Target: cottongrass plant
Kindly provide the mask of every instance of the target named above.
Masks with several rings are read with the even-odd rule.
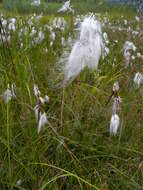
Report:
[[[15,89],[15,85],[13,83],[11,86],[8,84],[7,90],[3,93],[2,98],[6,105],[7,103],[8,105],[8,102],[12,99],[16,99]]]
[[[100,58],[103,52],[104,46],[103,40],[102,37],[101,23],[97,20],[95,18],[92,14],[91,16],[85,17],[82,23],[81,22],[80,32],[80,36],[73,46],[73,47],[64,68],[64,84],[66,84],[68,82],[72,81],[79,75],[81,71],[87,67],[92,70],[97,69],[99,61]]]
[[[137,89],[139,89],[139,88],[141,84],[142,82],[143,84],[143,75],[139,72],[138,71],[135,75],[134,79],[134,83]]]
[[[118,93],[119,89],[119,85],[118,82],[115,82],[113,86],[113,90],[112,94],[113,100],[112,110],[112,114],[110,122],[110,134],[111,136],[115,136],[117,134],[120,123],[120,119],[118,115],[120,109],[121,99]]]
[[[73,8],[72,10],[71,1],[70,0],[66,1],[62,7],[58,10],[58,13],[63,12],[64,13],[65,12],[69,12],[74,13],[74,12]]]
[[[47,95],[43,98],[42,96],[41,98],[41,93],[37,85],[35,83],[34,85],[34,95],[35,95],[37,99],[37,103],[35,107],[34,108],[35,115],[36,119],[36,121],[38,124],[38,132],[37,130],[38,134],[39,134],[42,129],[47,123],[48,122],[46,113],[44,112],[42,112],[42,108],[48,104],[49,102],[49,97]]]

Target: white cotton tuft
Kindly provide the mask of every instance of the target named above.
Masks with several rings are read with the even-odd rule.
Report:
[[[143,75],[141,73],[137,72],[135,75],[134,80],[134,82],[137,88],[139,88],[141,83],[143,82]]]
[[[41,114],[39,105],[36,105],[34,108],[34,110],[37,123],[38,122],[40,117],[41,117]]]
[[[70,2],[71,4],[70,0],[69,0],[67,1],[66,1],[62,7],[58,10],[58,13],[63,12],[73,12],[74,14],[74,10],[72,8]]]
[[[113,114],[115,115],[112,115],[110,123],[110,135],[114,135],[115,136],[116,135],[120,124],[120,120],[118,115],[117,114]]]
[[[79,40],[75,43],[70,54],[68,61],[65,66],[64,71],[65,79],[65,83],[69,81],[70,79],[71,81],[86,67],[88,67],[90,69],[97,69],[99,61],[100,58],[102,53],[103,47],[104,47],[102,38],[101,25],[99,21],[95,20],[96,19],[92,16],[93,17],[88,17],[84,19],[81,25],[80,32],[80,36]]]
[[[119,84],[117,80],[113,85],[113,92],[118,92],[119,90]]]
[[[34,90],[33,88],[34,92],[34,95],[37,97],[39,97],[41,93],[37,85],[35,83],[34,85]]]
[[[47,118],[45,111],[40,117],[40,118],[38,126],[38,135],[42,129],[43,128],[45,124],[47,124],[48,121]]]
[[[35,6],[39,6],[41,4],[40,0],[33,0],[31,4],[31,5]]]
[[[136,47],[133,42],[127,41],[124,43],[123,50],[123,54],[126,61],[126,66],[128,66],[131,58],[131,51],[134,52],[135,52],[137,48]]]
[[[3,94],[2,98],[5,103],[7,104],[12,98],[12,94],[10,89],[7,89]]]
[[[15,85],[13,83],[10,87],[9,84],[7,90],[3,93],[2,98],[6,105],[11,99],[16,99],[15,91],[14,87],[15,89]]]

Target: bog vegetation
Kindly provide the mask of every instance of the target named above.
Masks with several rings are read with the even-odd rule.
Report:
[[[96,8],[91,6],[86,0],[83,7],[76,7],[77,1],[72,4],[75,14],[71,13],[56,13],[61,7],[63,3],[47,3],[47,10],[43,9],[42,4],[38,7],[31,8],[23,6],[24,1],[21,2],[15,1],[19,7],[11,12],[11,1],[5,0],[1,9],[0,24],[1,29],[0,40],[0,92],[1,96],[0,103],[0,189],[19,189],[60,190],[64,189],[68,190],[91,189],[112,190],[139,189],[143,189],[143,112],[142,108],[143,82],[143,18],[141,14],[136,12],[136,10],[122,7],[108,7],[98,4]],[[77,62],[84,61],[84,66],[80,70],[77,75],[66,83],[63,82],[67,73],[64,68],[68,61],[74,46],[77,48],[73,55],[82,57]],[[90,18],[93,19],[91,25],[85,24],[83,29],[86,33],[81,34],[83,21]],[[92,57],[92,51],[100,55],[94,68],[95,62],[90,62]],[[90,34],[92,38],[98,41],[98,48],[92,41],[87,34]],[[72,57],[71,64],[67,69],[72,69],[74,68],[70,66],[75,64],[75,58]],[[92,70],[90,69],[89,62],[93,64]],[[87,13],[95,8],[93,13]],[[75,68],[72,73],[78,72]],[[77,44],[81,42],[80,46],[75,46]],[[81,55],[82,49],[85,52]],[[86,7],[87,3],[90,8]]]

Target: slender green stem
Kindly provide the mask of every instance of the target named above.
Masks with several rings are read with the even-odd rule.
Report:
[[[7,140],[8,154],[8,158],[9,172],[9,181],[11,185],[11,164],[10,151],[10,131],[9,118],[9,103],[7,103]]]

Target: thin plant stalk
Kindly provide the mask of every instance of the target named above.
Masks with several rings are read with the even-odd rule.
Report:
[[[9,174],[9,181],[11,185],[11,162],[10,149],[10,130],[9,117],[9,102],[7,105],[7,146],[8,150],[7,148],[8,154],[8,160]]]
[[[62,99],[61,110],[61,121],[60,125],[61,123],[61,129],[63,134],[63,116],[64,106],[65,92],[65,88],[63,87]]]

